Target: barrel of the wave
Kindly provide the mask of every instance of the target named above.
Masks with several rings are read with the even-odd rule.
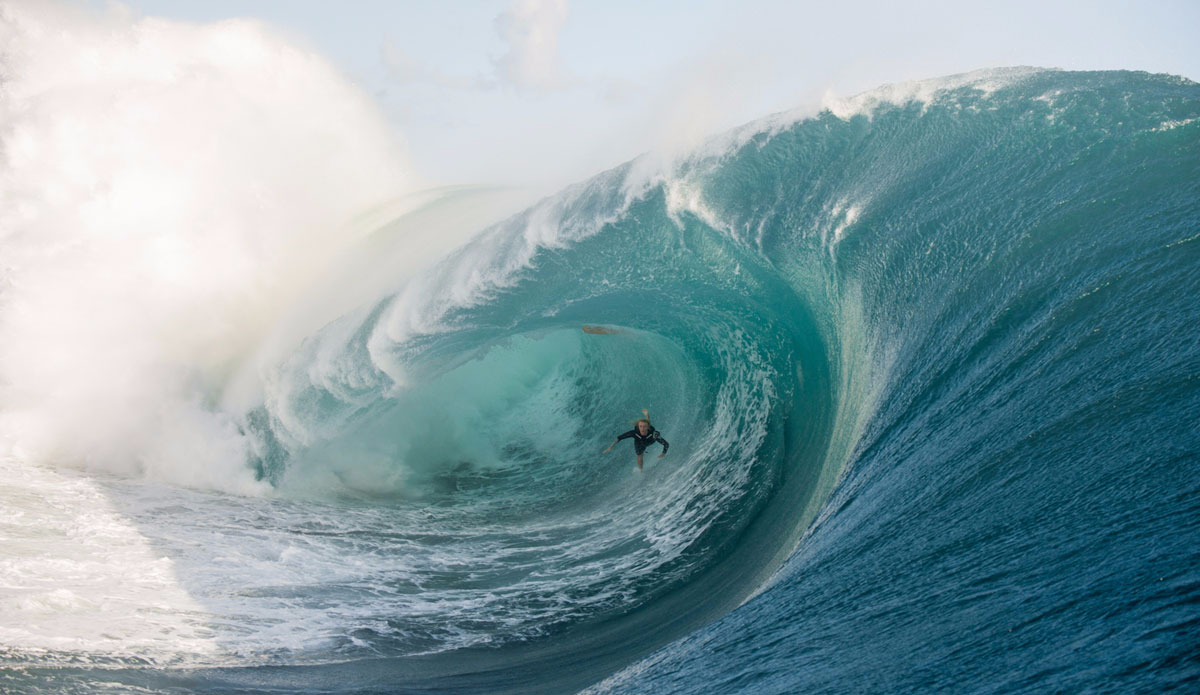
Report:
[[[356,634],[362,651],[402,658],[418,653],[446,655],[435,660],[447,669],[485,643],[505,650],[504,673],[524,663],[574,663],[573,668],[537,674],[548,681],[580,688],[612,671],[614,658],[626,663],[730,610],[761,584],[791,550],[817,505],[831,418],[829,351],[809,307],[756,250],[691,216],[676,220],[662,188],[626,199],[623,179],[609,176],[543,204],[556,211],[565,239],[532,254],[519,276],[489,292],[473,293],[460,284],[514,265],[503,253],[478,254],[469,247],[403,294],[325,329],[276,375],[280,396],[260,418],[281,448],[274,481],[283,494],[388,501],[387,521],[362,539],[406,538],[406,584],[423,588],[418,596],[405,591],[376,607],[407,637]],[[638,472],[631,451],[608,457],[600,452],[642,407],[653,413],[653,427],[671,436],[670,455]],[[519,249],[531,223],[544,224],[548,210],[538,208],[487,229],[477,243],[490,251]],[[396,340],[396,322],[411,322],[412,311],[446,311],[444,303],[421,307],[413,298],[465,297],[437,332]],[[393,389],[362,388],[384,380],[393,364],[400,364],[407,380]],[[599,640],[611,646],[580,662],[580,649]]]

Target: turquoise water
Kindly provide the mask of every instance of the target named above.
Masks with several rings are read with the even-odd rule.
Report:
[[[1000,70],[875,91],[808,116],[782,114],[741,128],[668,165],[642,158],[570,188],[487,228],[434,268],[327,324],[266,372],[260,401],[236,416],[254,446],[246,465],[273,493],[250,498],[109,480],[103,484],[114,505],[168,558],[220,656],[167,658],[6,652],[5,680],[17,690],[259,692],[747,692],[1157,692],[1193,690],[1200,675],[1200,304],[1200,86],[1179,78],[1141,74]],[[639,474],[629,442],[600,453],[646,407],[672,447],[661,461],[652,447]],[[364,244],[393,250],[404,246],[403,219],[380,227]],[[449,193],[440,206],[470,205],[473,191]],[[608,334],[583,333],[582,324],[607,326]]]

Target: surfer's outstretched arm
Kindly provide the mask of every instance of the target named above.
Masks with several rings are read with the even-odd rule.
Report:
[[[628,438],[634,436],[636,433],[636,428],[635,430],[631,430],[620,435],[616,438],[612,444],[606,449],[601,453],[608,453],[620,440]]]

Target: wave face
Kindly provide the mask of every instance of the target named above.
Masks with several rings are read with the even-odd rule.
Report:
[[[668,166],[644,158],[600,175],[490,226],[427,272],[390,284],[378,278],[403,257],[414,228],[433,231],[483,194],[457,190],[364,236],[355,253],[376,261],[368,281],[356,262],[321,286],[368,299],[286,351],[208,379],[209,408],[236,423],[242,483],[207,485],[247,496],[103,477],[89,493],[78,474],[7,464],[55,494],[101,497],[135,537],[122,547],[168,560],[180,606],[139,607],[158,631],[127,638],[57,639],[53,622],[2,632],[4,676],[19,689],[382,692],[393,690],[671,692],[1170,690],[1196,680],[1200,417],[1200,87],[1183,79],[1139,74],[1000,70],[876,91],[808,116],[783,115],[747,126]],[[672,447],[663,460],[651,449],[639,474],[628,444],[600,453],[646,407]],[[61,596],[60,604],[26,598],[22,615],[89,610]]]
[[[895,100],[887,91],[863,96],[868,112],[845,119],[831,113],[752,138],[702,184],[707,208],[789,279],[821,274],[856,298],[874,365],[870,402],[834,389],[832,401],[866,419],[838,486],[813,528],[768,588],[745,606],[598,686],[596,692],[692,692],[704,686],[730,692],[1053,692],[1076,691],[1161,692],[1194,688],[1200,673],[1196,650],[1200,513],[1200,346],[1195,329],[1200,313],[1200,87],[1186,80],[1132,73],[994,73],[919,101]],[[826,344],[840,344],[848,325],[836,318]]]

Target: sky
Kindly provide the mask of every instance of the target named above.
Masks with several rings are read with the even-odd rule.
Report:
[[[482,0],[478,1],[312,0],[129,0],[123,4],[140,14],[197,23],[252,16],[325,58],[374,99],[405,145],[414,169],[430,184],[505,183],[551,188],[592,175],[653,149],[669,151],[698,143],[704,137],[779,111],[816,107],[826,94],[846,97],[888,83],[960,73],[983,68],[1022,65],[1070,69],[1127,69],[1172,73],[1200,81],[1200,3],[1196,0],[1007,1],[829,1]]]

